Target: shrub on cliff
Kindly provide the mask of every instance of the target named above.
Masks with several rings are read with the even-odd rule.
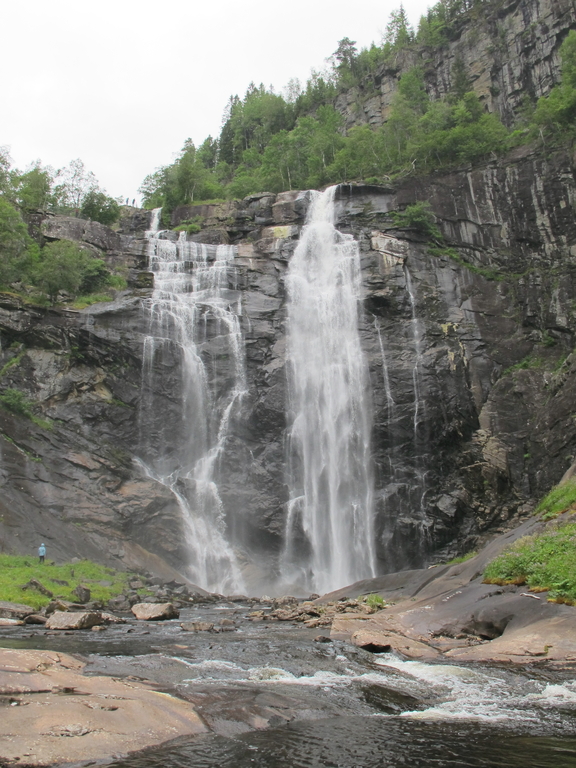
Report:
[[[83,201],[80,212],[82,216],[105,225],[110,225],[117,221],[120,215],[120,206],[118,202],[103,192],[95,189],[93,189],[88,192]]]
[[[51,302],[55,303],[59,292],[64,291],[73,297],[81,293],[85,294],[95,292],[107,285],[111,274],[103,261],[93,257],[76,243],[68,240],[60,240],[47,244],[41,251],[40,258],[31,273],[31,282],[38,287],[47,295]]]
[[[37,255],[38,249],[36,245],[29,236],[26,226],[19,211],[5,199],[0,198],[0,285],[7,287],[12,282],[20,279],[28,272],[32,259]]]
[[[576,30],[571,30],[560,49],[562,60],[562,82],[553,88],[549,95],[539,99],[533,118],[534,126],[541,134],[545,133],[559,135],[565,134],[576,135]]]

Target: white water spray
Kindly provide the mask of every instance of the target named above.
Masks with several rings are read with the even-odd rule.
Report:
[[[288,307],[289,430],[289,478],[290,490],[285,547],[282,558],[282,575],[284,582],[323,593],[375,575],[373,515],[373,483],[371,474],[370,435],[371,426],[367,366],[361,349],[358,326],[358,304],[361,292],[359,247],[351,235],[342,234],[335,229],[334,199],[336,186],[314,196],[300,241],[291,260],[287,277]]]
[[[242,340],[239,322],[240,307],[236,295],[228,289],[228,277],[235,254],[234,246],[210,246],[188,242],[182,232],[177,243],[162,238],[162,233],[158,232],[160,209],[153,211],[151,229],[147,232],[149,265],[155,279],[154,293],[147,303],[150,332],[144,341],[143,402],[141,424],[141,442],[147,458],[141,463],[146,473],[172,491],[181,511],[189,557],[187,571],[191,580],[206,589],[226,593],[242,591],[244,586],[235,555],[226,538],[224,513],[217,482],[218,464],[224,450],[232,417],[246,391],[246,382]],[[177,412],[180,416],[178,425],[157,407],[158,393],[170,400],[179,400]],[[225,374],[217,376],[216,364],[209,369],[205,362],[204,347],[216,350],[226,361]],[[165,378],[179,368],[181,375],[180,393],[168,391]]]

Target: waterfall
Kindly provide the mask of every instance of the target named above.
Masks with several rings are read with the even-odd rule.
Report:
[[[367,367],[361,348],[358,326],[358,305],[361,293],[359,248],[352,236],[338,232],[335,227],[335,186],[322,193],[314,193],[306,224],[290,264],[286,281],[288,297],[288,387],[289,408],[288,467],[290,497],[281,572],[284,583],[314,590],[322,593],[375,575],[373,515],[373,487],[370,452],[371,416],[370,412]]]
[[[416,486],[420,497],[419,502],[419,512],[424,516],[424,505],[427,488],[426,483],[425,454],[428,446],[426,436],[422,436],[421,420],[425,413],[425,404],[421,392],[421,370],[423,361],[422,344],[423,332],[416,308],[416,299],[409,270],[405,265],[404,271],[412,318],[411,324],[414,352],[414,361],[412,372],[414,399],[413,434],[413,449],[415,462]]]
[[[177,243],[168,239],[169,233],[158,232],[160,212],[158,208],[153,213],[151,229],[147,232],[149,267],[154,274],[154,289],[151,299],[145,301],[149,322],[149,333],[145,339],[140,427],[141,463],[145,473],[171,490],[181,511],[188,558],[185,568],[190,579],[201,587],[214,591],[229,593],[243,591],[243,582],[235,555],[227,540],[224,512],[218,486],[219,461],[225,448],[232,418],[246,392],[245,364],[239,318],[241,310],[238,296],[227,288],[235,254],[234,246],[211,246],[187,242],[185,233],[181,232]]]

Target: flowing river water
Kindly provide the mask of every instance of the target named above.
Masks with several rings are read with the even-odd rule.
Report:
[[[179,620],[157,623],[129,622],[101,632],[50,633],[29,626],[0,629],[0,647],[49,649],[75,654],[87,661],[86,673],[151,681],[157,688],[190,701],[212,731],[209,735],[180,739],[128,756],[119,756],[110,761],[114,768],[229,768],[318,768],[441,767],[572,768],[576,765],[576,669],[549,671],[545,667],[513,668],[507,666],[431,664],[405,660],[392,654],[372,654],[340,641],[320,640],[319,630],[281,622],[248,620],[251,605],[226,603],[183,609]],[[179,626],[182,621],[209,621],[218,626],[223,618],[235,623],[234,631],[210,632],[185,632]]]

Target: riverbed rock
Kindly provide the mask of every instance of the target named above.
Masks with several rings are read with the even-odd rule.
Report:
[[[179,625],[184,631],[199,632],[203,632],[212,631],[214,628],[214,623],[205,621],[197,621],[193,622],[184,622]]]
[[[145,621],[155,621],[175,619],[179,617],[179,612],[172,603],[137,603],[131,606],[131,611],[138,620]]]
[[[0,627],[4,627],[22,625],[25,623],[24,621],[19,619],[11,618],[0,617]]]
[[[40,614],[32,614],[25,617],[24,623],[26,624],[39,625],[43,625],[47,623],[47,616]]]
[[[331,635],[334,639],[346,640],[376,652],[388,646],[410,659],[446,657],[463,661],[510,662],[521,664],[544,662],[576,661],[576,607],[547,602],[547,593],[531,594],[525,586],[509,585],[503,587],[482,583],[482,574],[485,566],[507,546],[517,539],[543,529],[546,524],[537,519],[531,519],[512,531],[497,537],[474,557],[460,564],[430,569],[406,571],[360,582],[345,589],[348,594],[362,594],[367,591],[376,591],[393,604],[373,616],[339,614],[333,620]],[[338,598],[339,591],[320,599]]]
[[[350,638],[350,642],[354,645],[374,653],[381,653],[394,651],[410,659],[425,660],[437,659],[440,655],[438,651],[428,645],[391,632],[368,628],[354,631]],[[338,620],[335,620],[335,634],[338,630]]]
[[[102,622],[102,614],[98,612],[84,612],[56,611],[48,618],[45,627],[49,630],[75,630],[88,629]]]
[[[25,695],[26,706],[3,706],[0,721],[0,760],[11,764],[44,765],[106,760],[178,737],[206,733],[206,728],[190,704],[133,680],[127,681],[101,676],[82,676],[83,663],[66,654],[49,651],[17,650],[0,649],[0,703],[5,704],[4,699],[16,693]]]
[[[4,601],[0,601],[0,617],[5,618],[13,618],[22,619],[31,614],[35,613],[35,609],[30,606],[21,604]]]

